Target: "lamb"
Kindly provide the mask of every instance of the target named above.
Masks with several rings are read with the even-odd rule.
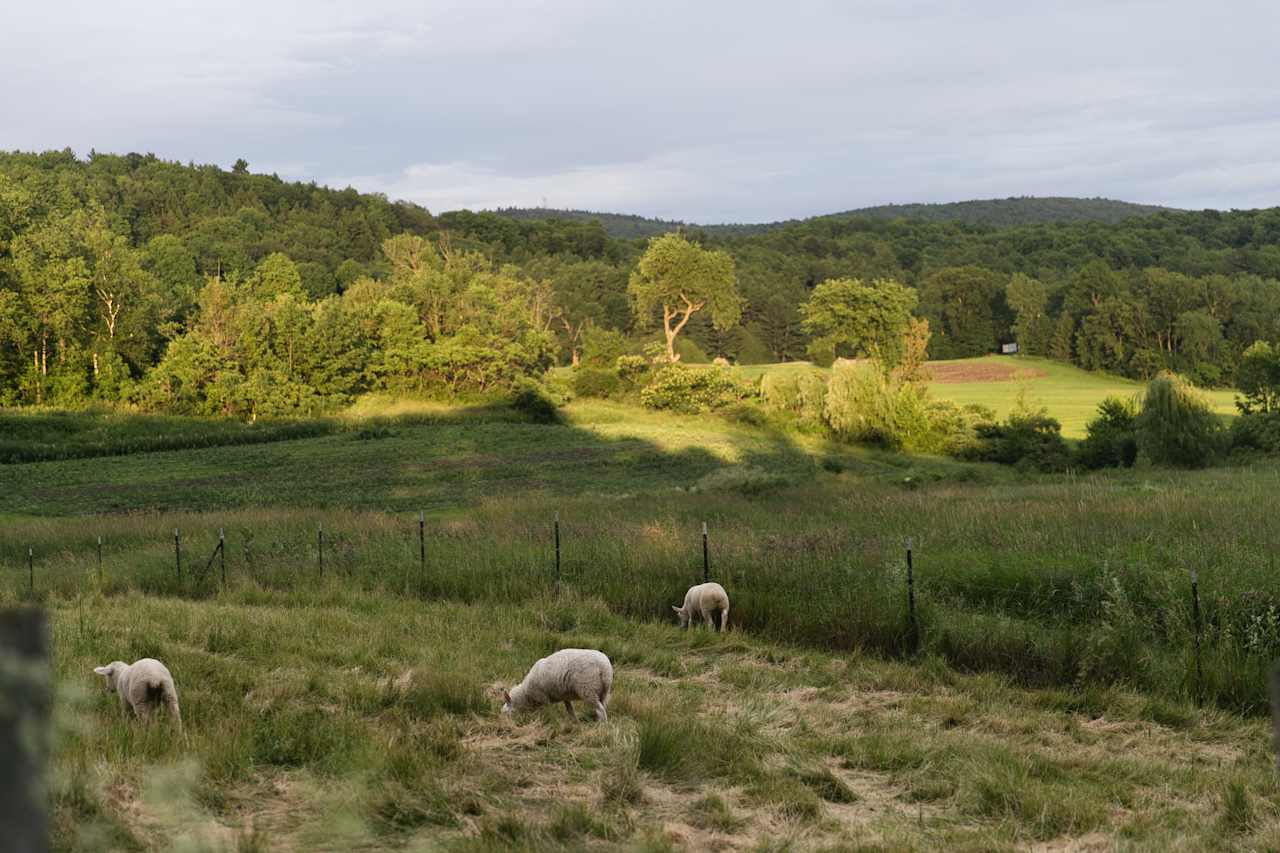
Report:
[[[715,628],[714,614],[718,610],[720,614],[719,630],[723,632],[727,626],[730,606],[727,593],[720,584],[712,582],[692,586],[687,592],[682,607],[671,607],[678,615],[681,628],[688,628],[692,620],[700,616],[708,626]]]
[[[503,714],[534,709],[549,703],[563,702],[569,717],[574,720],[572,700],[584,701],[593,707],[597,721],[607,721],[606,703],[612,687],[613,669],[609,658],[599,651],[584,649],[563,649],[537,661],[531,668],[521,683],[504,692]]]
[[[170,672],[164,664],[154,659],[144,657],[131,665],[118,661],[94,669],[95,673],[105,678],[105,691],[118,693],[122,712],[127,716],[132,713],[145,722],[150,722],[154,710],[163,702],[172,718],[181,729],[181,718],[176,688]]]

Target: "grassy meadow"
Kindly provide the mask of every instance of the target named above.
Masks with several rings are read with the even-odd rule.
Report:
[[[559,424],[532,424],[503,407],[371,402],[306,434],[208,446],[212,425],[184,449],[148,450],[144,437],[181,444],[182,424],[126,415],[57,428],[95,438],[100,454],[0,465],[0,606],[35,599],[53,610],[62,725],[56,758],[59,849],[161,849],[188,843],[213,849],[465,849],[591,847],[720,849],[1101,847],[1259,849],[1280,838],[1267,728],[1267,667],[1280,650],[1280,541],[1269,510],[1280,476],[1273,463],[1188,473],[1148,469],[1049,478],[943,459],[892,455],[714,417],[676,417],[612,403],[574,401]],[[497,694],[541,654],[569,645],[602,647],[619,668],[609,724],[571,726],[557,708],[513,724],[497,718]],[[89,673],[93,664],[152,655],[171,663],[183,695],[187,740],[124,723]],[[732,630],[725,637],[675,631],[669,609],[702,574],[700,525],[709,523],[711,572],[733,596]],[[1203,615],[1203,679],[1196,680],[1188,570],[1198,571]],[[915,614],[908,615],[904,541],[913,539]],[[561,572],[557,586],[551,519],[561,516]],[[420,563],[417,511],[426,511],[426,562]],[[182,531],[182,575],[175,569],[173,529]],[[227,584],[213,550],[224,531]],[[33,549],[34,594],[28,590],[27,549]]]
[[[1034,407],[1044,406],[1061,424],[1064,438],[1083,439],[1087,422],[1096,415],[1098,404],[1108,396],[1134,397],[1144,389],[1144,383],[1116,376],[1086,371],[1072,365],[1048,359],[1028,356],[988,356],[981,358],[935,361],[928,363],[934,379],[929,384],[931,393],[939,399],[949,400],[961,406],[975,404],[990,408],[1002,420],[1022,402]],[[764,373],[812,369],[806,361],[785,364],[741,366],[733,369],[743,379],[758,380]],[[1216,413],[1226,419],[1236,414],[1234,390],[1216,389],[1203,392]]]

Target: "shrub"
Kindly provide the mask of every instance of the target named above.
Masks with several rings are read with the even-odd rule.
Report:
[[[559,421],[559,401],[553,398],[547,389],[531,379],[523,379],[514,384],[511,402],[512,407],[536,423],[554,423]]]
[[[969,429],[958,416],[959,410],[947,404],[930,401],[924,386],[902,382],[888,374],[874,361],[851,362],[845,361],[835,365],[828,383],[823,408],[826,422],[836,434],[848,440],[882,445],[889,448],[911,452],[941,452],[953,441],[953,429]]]
[[[823,375],[818,370],[790,371],[778,371],[767,372],[762,378],[760,392],[766,408],[772,411],[793,414],[801,423],[816,424],[821,422],[827,386]]]
[[[976,445],[963,454],[966,458],[1017,466],[1021,468],[1050,472],[1066,470],[1070,461],[1070,452],[1061,434],[1060,423],[1042,410],[1031,412],[1013,412],[1004,423],[988,423],[976,425]]]
[[[621,379],[615,371],[606,368],[592,367],[581,367],[573,372],[572,386],[575,394],[582,397],[608,398],[618,393],[621,387]]]
[[[1086,425],[1086,437],[1080,445],[1077,458],[1083,467],[1091,469],[1114,467],[1132,467],[1137,457],[1137,441],[1135,429],[1137,405],[1135,400],[1109,396],[1098,405],[1098,415]]]
[[[1148,383],[1135,424],[1138,448],[1153,464],[1192,468],[1209,465],[1221,450],[1221,426],[1209,405],[1191,385],[1176,375],[1165,372]]]
[[[675,411],[685,413],[695,413],[719,409],[750,398],[754,394],[750,388],[734,379],[726,369],[691,369],[674,363],[659,369],[645,388],[641,392],[641,402],[649,408]]]
[[[1248,449],[1270,454],[1280,454],[1280,412],[1275,411],[1268,413],[1244,414],[1236,418],[1231,426],[1230,441],[1232,449]]]
[[[648,374],[651,367],[650,363],[645,357],[638,355],[624,355],[617,358],[615,364],[617,374],[622,382],[633,386],[641,383]]]
[[[582,352],[581,359],[584,366],[599,368],[609,368],[626,349],[626,341],[621,332],[590,325],[584,330],[582,340]]]
[[[684,364],[709,364],[711,360],[707,353],[694,341],[685,336],[677,338],[675,342],[675,350],[680,362]]]

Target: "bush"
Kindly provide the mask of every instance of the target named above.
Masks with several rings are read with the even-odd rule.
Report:
[[[1174,374],[1165,373],[1155,378],[1148,384],[1135,425],[1139,451],[1154,464],[1189,468],[1204,467],[1213,461],[1222,447],[1221,426],[1209,405],[1189,383]]]
[[[511,402],[512,407],[536,423],[554,423],[560,420],[559,407],[560,401],[554,398],[547,388],[530,379],[523,379],[514,384]]]
[[[623,382],[634,385],[640,383],[649,372],[651,365],[645,357],[638,355],[625,355],[617,357],[615,365],[617,373]]]
[[[930,401],[924,386],[902,382],[889,375],[874,361],[851,362],[843,361],[834,365],[823,405],[826,422],[837,435],[850,441],[877,444],[893,449],[911,452],[942,452],[953,440],[952,432],[957,426],[957,409],[953,406]]]
[[[790,370],[778,370],[766,373],[761,380],[761,396],[767,409],[776,412],[793,414],[801,423],[812,424],[821,423],[827,386],[823,376],[818,370],[805,370],[798,372]]]
[[[624,353],[626,346],[625,337],[620,332],[591,325],[583,331],[581,363],[586,367],[606,368],[615,363],[616,359]]]
[[[618,393],[621,388],[621,379],[615,371],[606,368],[590,367],[581,367],[573,372],[572,386],[574,393],[580,397],[608,398]]]
[[[1132,467],[1137,457],[1137,441],[1135,427],[1137,415],[1137,405],[1135,400],[1111,396],[1103,400],[1098,407],[1098,415],[1086,425],[1086,436],[1079,448],[1077,458],[1082,467],[1092,469],[1115,467]]]
[[[754,392],[747,386],[737,381],[724,368],[693,369],[672,363],[658,370],[650,382],[641,392],[641,402],[649,408],[674,411],[684,413],[695,413],[719,409],[752,397]]]
[[[976,445],[962,455],[967,458],[1016,466],[1020,468],[1050,472],[1066,470],[1070,461],[1070,452],[1062,436],[1060,423],[1042,410],[1033,412],[1013,412],[1005,422],[980,424],[976,428]]]
[[[1230,442],[1233,449],[1241,449],[1254,450],[1269,454],[1280,454],[1280,410],[1267,413],[1244,414],[1236,418],[1231,427]]]

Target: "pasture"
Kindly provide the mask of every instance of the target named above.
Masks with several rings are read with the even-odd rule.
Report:
[[[0,603],[36,598],[54,609],[56,666],[65,706],[58,750],[58,826],[62,848],[158,849],[189,835],[216,849],[406,849],[588,846],[722,848],[1089,846],[1123,841],[1139,849],[1263,846],[1279,830],[1266,727],[1266,668],[1280,649],[1280,584],[1269,501],[1280,481],[1274,464],[1186,473],[1144,469],[1076,477],[1023,476],[999,467],[881,453],[713,417],[674,417],[607,402],[575,401],[560,424],[533,424],[502,408],[376,403],[303,436],[132,454],[124,443],[148,432],[147,419],[125,420],[100,441],[103,454],[0,466]],[[555,646],[597,645],[615,658],[620,685],[608,725],[571,727],[552,710],[513,726],[497,719],[495,691]],[[92,664],[150,654],[170,662],[183,692],[189,742],[124,724],[88,674]],[[701,575],[700,525],[710,526],[711,573],[733,596],[733,630],[725,637],[675,632],[669,609]],[[1188,569],[1200,573],[1203,678],[1196,679]],[[915,614],[907,613],[905,541],[913,539]],[[552,517],[561,515],[562,557],[557,595]],[[420,562],[417,511],[426,512],[426,562]],[[213,551],[224,530],[227,585]],[[182,571],[175,571],[173,528],[182,531]]]
[[[961,406],[975,404],[988,407],[1002,420],[1021,403],[1036,408],[1043,407],[1061,423],[1064,438],[1083,439],[1087,422],[1095,416],[1098,404],[1108,396],[1132,397],[1143,391],[1144,383],[1125,378],[1087,371],[1063,362],[1028,356],[988,356],[981,358],[933,361],[928,364],[932,377],[929,387],[935,398],[951,401]],[[785,364],[741,366],[733,369],[742,378],[756,380],[770,372],[810,369],[806,361]],[[1236,415],[1235,392],[1223,389],[1204,391],[1215,412],[1224,418]]]

